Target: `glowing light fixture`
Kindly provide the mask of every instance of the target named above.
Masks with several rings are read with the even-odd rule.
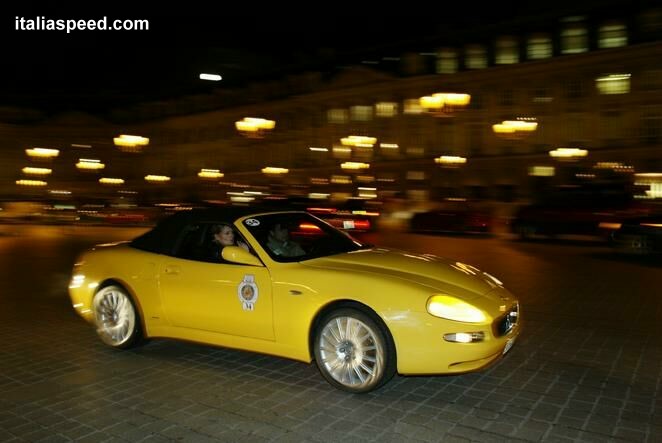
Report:
[[[460,165],[465,164],[467,163],[467,159],[465,157],[457,156],[442,156],[435,158],[435,163],[445,165]]]
[[[40,158],[53,158],[59,155],[59,149],[39,148],[30,148],[26,149],[26,153],[29,157]]]
[[[46,168],[28,167],[24,167],[22,170],[23,173],[29,175],[48,175],[52,173],[52,169]]]
[[[217,169],[201,169],[201,170],[198,174],[199,178],[204,178],[213,179],[220,178],[224,177],[224,174],[222,173]]]
[[[20,186],[31,186],[35,187],[42,186],[46,186],[47,182],[39,180],[35,180],[19,179],[21,180],[16,180],[16,184]]]
[[[105,168],[105,164],[101,163],[99,159],[85,159],[81,158],[77,164],[76,162],[76,168],[83,170],[100,170]]]
[[[289,172],[289,170],[285,168],[273,167],[269,166],[261,169],[262,173],[267,174],[274,174],[276,175],[285,174]]]
[[[345,162],[341,164],[341,169],[354,170],[367,169],[371,166],[370,165],[369,163],[355,162]]]
[[[215,74],[200,73],[199,77],[201,80],[218,81],[222,80],[222,79],[221,75]]]
[[[105,184],[116,185],[120,185],[125,183],[126,182],[122,179],[120,178],[116,178],[104,177],[99,179],[99,183]]]
[[[145,175],[144,179],[149,182],[156,183],[160,183],[170,181],[171,178],[167,176],[157,175],[153,175],[151,174],[146,176]]]
[[[576,158],[585,157],[588,155],[588,151],[584,149],[572,148],[557,148],[549,151],[549,156],[556,158],[565,158],[569,159]]]

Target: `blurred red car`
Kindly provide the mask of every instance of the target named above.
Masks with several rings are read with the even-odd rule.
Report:
[[[429,211],[414,214],[410,221],[410,231],[415,232],[446,232],[469,233],[490,233],[492,229],[493,219],[489,211],[478,208],[474,205],[465,201],[458,201],[456,202],[447,202],[441,208]]]

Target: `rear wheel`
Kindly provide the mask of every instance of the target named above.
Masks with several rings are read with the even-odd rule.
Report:
[[[391,379],[395,372],[396,367],[395,358],[395,348],[387,329],[359,310],[348,308],[344,308],[330,313],[322,319],[316,333],[314,344],[314,352],[317,365],[321,373],[328,382],[339,389],[356,393],[368,392],[379,387]]]
[[[142,338],[142,333],[139,315],[131,298],[125,289],[117,285],[111,285],[103,288],[96,293],[93,300],[93,306],[97,331],[102,341],[112,347],[124,349],[129,348],[139,343]]]

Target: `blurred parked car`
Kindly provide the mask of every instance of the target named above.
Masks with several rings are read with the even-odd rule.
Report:
[[[648,214],[650,210],[642,204],[633,201],[632,197],[624,194],[613,194],[596,190],[579,189],[570,186],[541,198],[537,203],[519,208],[511,224],[511,230],[522,238],[528,238],[536,235],[540,235],[553,237],[559,235],[582,235],[599,236],[608,240],[624,220]]]
[[[440,208],[424,212],[415,213],[410,221],[410,230],[413,232],[448,232],[471,233],[490,233],[493,224],[493,220],[489,211],[481,209],[470,203],[462,201],[444,203]]]

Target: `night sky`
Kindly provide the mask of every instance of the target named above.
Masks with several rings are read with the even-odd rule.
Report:
[[[432,7],[431,3],[407,2],[407,8],[361,5],[350,2],[321,3],[295,11],[284,3],[266,5],[220,3],[211,10],[179,11],[155,10],[120,12],[114,8],[91,13],[69,8],[52,11],[30,5],[3,13],[1,36],[7,44],[3,50],[4,66],[0,73],[0,106],[23,106],[52,112],[75,109],[100,111],[145,100],[165,99],[190,94],[210,92],[214,88],[239,86],[255,80],[280,77],[290,72],[331,69],[338,65],[356,63],[371,55],[398,55],[409,46],[418,50],[433,49],[438,38],[455,39],[466,30],[474,30],[479,34],[492,26],[504,25],[515,29],[530,22],[551,20],[565,15],[589,12],[598,5],[602,11],[612,11],[617,19],[619,8],[632,7],[632,2],[608,1],[598,2],[555,2],[549,5],[520,1],[493,2],[479,6],[477,2],[454,5],[448,2]],[[150,30],[146,32],[75,31],[70,34],[54,31],[14,31],[16,16],[32,19],[38,15],[53,19],[98,19],[106,15],[109,19],[150,19]],[[224,76],[223,82],[203,82],[198,79],[199,72],[213,72]]]

